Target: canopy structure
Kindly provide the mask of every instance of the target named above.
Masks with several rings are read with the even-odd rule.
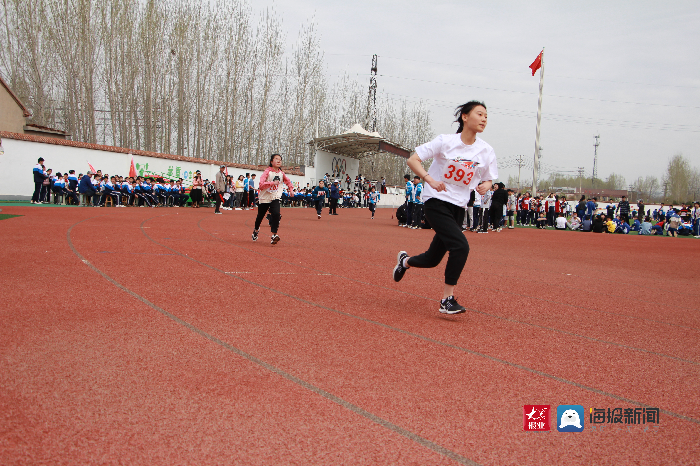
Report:
[[[316,149],[347,157],[353,158],[358,160],[379,152],[388,152],[406,158],[410,156],[410,151],[398,144],[388,141],[375,131],[371,133],[362,128],[359,124],[355,124],[348,130],[338,135],[314,138],[309,144],[313,144]]]

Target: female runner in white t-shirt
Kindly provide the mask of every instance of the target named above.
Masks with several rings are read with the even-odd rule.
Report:
[[[454,297],[454,290],[468,257],[469,246],[461,227],[471,191],[475,190],[483,196],[498,176],[495,152],[491,146],[475,135],[483,131],[487,123],[487,111],[483,102],[471,101],[457,108],[455,115],[459,126],[456,134],[439,136],[432,141],[417,147],[407,162],[412,171],[426,182],[422,195],[424,202],[424,215],[436,234],[427,251],[419,255],[409,257],[405,251],[399,251],[393,274],[394,281],[399,282],[409,267],[428,268],[437,266],[449,250],[445,273],[445,285],[439,311],[446,314],[455,314],[465,312],[465,308],[457,303]],[[430,159],[434,159],[428,171],[423,168],[422,162]]]

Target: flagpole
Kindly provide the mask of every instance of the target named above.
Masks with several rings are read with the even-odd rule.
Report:
[[[542,99],[543,83],[544,61],[544,46],[541,53],[540,79],[537,117],[536,136],[533,169],[533,182],[532,193],[533,197],[537,195],[538,174],[539,168],[539,148],[541,115]]]

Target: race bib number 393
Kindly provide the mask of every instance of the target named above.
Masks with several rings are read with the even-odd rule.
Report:
[[[476,169],[478,166],[478,162],[470,161],[449,161],[446,165],[442,175],[444,183],[447,183],[459,186],[468,186],[474,176]]]

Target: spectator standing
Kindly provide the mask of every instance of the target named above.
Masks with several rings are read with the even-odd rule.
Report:
[[[43,181],[48,178],[44,170],[44,164],[43,166],[44,159],[39,157],[37,163],[33,169],[33,177],[35,188],[31,201],[32,204],[41,204],[40,198],[43,182]]]
[[[481,197],[481,227],[478,233],[488,233],[488,228],[490,220],[490,213],[491,203],[493,191],[493,184]]]
[[[586,202],[586,211],[585,215],[591,219],[592,220],[593,220],[593,216],[597,208],[597,198],[593,197]]]
[[[547,222],[548,226],[553,227],[555,220],[555,216],[556,198],[553,193],[550,192],[546,198],[544,199]]]
[[[255,184],[256,174],[252,174],[249,181],[248,185],[249,189],[248,192],[249,196],[248,201],[248,209],[251,210],[255,208],[256,204],[256,193]]]
[[[235,183],[235,189],[236,203],[235,210],[242,210],[243,206],[243,197],[245,185],[244,175],[239,175],[239,176]]]
[[[413,182],[415,186],[414,189],[413,215],[412,224],[411,228],[415,229],[419,229],[422,221],[423,211],[423,203],[421,197],[422,197],[423,185],[420,181],[419,177],[415,175]]]
[[[691,217],[693,228],[693,234],[695,238],[700,238],[700,203],[696,201],[691,212]]]
[[[196,173],[194,177],[190,192],[190,196],[192,201],[192,208],[199,208],[201,203],[203,200],[203,194],[204,184],[200,173]],[[146,199],[148,199],[148,189],[144,190],[144,186],[142,184],[142,193],[146,195]]]
[[[45,171],[46,178],[43,181],[41,187],[40,196],[40,203],[50,203],[50,192],[51,194],[53,180],[52,169],[49,169]]]
[[[338,201],[340,197],[340,190],[338,186],[338,181],[334,181],[330,189],[330,196],[329,215],[337,215],[337,209]]]
[[[508,202],[508,194],[505,189],[505,185],[501,182],[495,184],[497,189],[492,194],[490,214],[490,219],[493,230],[499,232],[501,231],[501,223],[504,213],[504,207]]]
[[[226,184],[225,165],[220,165],[220,170],[216,173],[214,186],[215,188],[214,196],[215,198],[215,210],[214,214],[223,214],[220,212],[220,208],[222,201],[222,197],[225,192],[226,188]]]
[[[612,200],[611,200],[606,207],[606,215],[608,219],[610,219],[614,217],[616,209],[616,207],[612,202]]]
[[[516,212],[518,201],[517,197],[513,190],[509,188],[508,193],[508,202],[507,206],[508,210],[508,229],[515,229],[516,217]]]
[[[471,194],[471,196],[474,196],[473,209],[473,217],[472,222],[471,231],[479,231],[481,224],[481,204],[482,196],[474,190]]]
[[[586,206],[585,195],[582,195],[577,205],[576,210],[578,217],[583,218],[586,214]]]
[[[407,174],[403,176],[406,183],[405,188],[405,199],[406,223],[400,226],[409,227],[412,221],[413,208],[413,190],[414,186],[410,179],[410,175]]]
[[[628,201],[626,196],[622,196],[621,200],[618,204],[616,211],[619,212],[621,222],[629,224],[630,205]]]

